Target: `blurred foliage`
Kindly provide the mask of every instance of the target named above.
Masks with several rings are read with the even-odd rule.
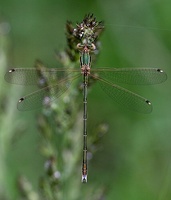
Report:
[[[0,199],[39,199],[38,193],[43,195],[42,190],[54,200],[53,192],[49,194],[49,186],[54,180],[47,177],[51,170],[58,171],[53,165],[54,157],[45,158],[41,155],[43,144],[46,148],[46,137],[41,135],[37,121],[41,111],[27,112],[19,112],[16,108],[16,102],[23,94],[29,93],[30,87],[25,92],[23,87],[10,85],[3,80],[6,69],[12,66],[19,67],[33,67],[35,60],[40,59],[49,67],[61,66],[55,59],[55,50],[60,51],[66,48],[65,29],[66,20],[77,22],[81,20],[85,14],[90,12],[95,14],[98,20],[104,20],[106,28],[101,39],[102,44],[101,51],[95,66],[114,67],[158,67],[166,71],[169,79],[161,85],[144,87],[129,87],[134,91],[146,97],[152,101],[154,109],[152,114],[148,115],[137,114],[120,108],[95,85],[89,90],[88,107],[88,136],[91,144],[91,134],[97,132],[106,127],[110,127],[108,133],[97,139],[97,144],[90,146],[93,157],[89,164],[89,177],[88,184],[82,184],[79,179],[81,168],[81,162],[73,164],[69,158],[82,156],[81,150],[61,152],[61,155],[66,153],[68,157],[68,171],[72,165],[76,167],[74,173],[67,182],[63,182],[59,189],[60,199],[139,199],[155,199],[163,200],[171,198],[170,185],[171,176],[170,143],[171,138],[170,111],[171,94],[170,67],[171,59],[170,55],[171,45],[170,35],[171,31],[171,14],[170,10],[171,2],[167,0],[161,1],[156,0],[126,1],[66,1],[47,1],[43,0],[31,1],[6,1],[0,0],[0,159]],[[70,136],[78,148],[82,141],[80,140],[82,136],[81,111],[77,116],[73,130],[75,134]],[[53,118],[50,118],[48,126],[49,130],[54,130]],[[59,147],[64,141],[54,141],[54,149]],[[80,94],[77,101],[81,103],[82,99]],[[61,112],[59,118],[65,114]]]

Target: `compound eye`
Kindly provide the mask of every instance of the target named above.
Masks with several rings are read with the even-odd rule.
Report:
[[[90,49],[91,47],[91,50],[95,50],[96,48],[96,47],[92,42]]]
[[[82,49],[83,47],[84,46],[80,43],[78,43],[77,46],[78,49]]]

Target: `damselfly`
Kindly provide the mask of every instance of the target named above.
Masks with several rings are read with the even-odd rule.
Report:
[[[76,39],[81,42],[78,42],[75,48],[80,52],[80,69],[52,68],[41,69],[31,68],[15,68],[11,69],[6,73],[5,78],[6,81],[14,84],[29,85],[36,85],[41,83],[39,82],[50,82],[54,84],[48,85],[30,94],[19,99],[17,107],[21,111],[34,109],[54,100],[54,99],[59,97],[68,89],[71,84],[71,82],[81,76],[83,77],[83,150],[82,173],[82,182],[87,182],[87,112],[87,89],[89,77],[97,80],[102,88],[113,100],[119,104],[123,105],[129,109],[142,113],[150,113],[152,110],[152,105],[150,101],[145,98],[126,89],[116,84],[120,83],[138,85],[145,85],[156,84],[164,82],[167,78],[166,74],[163,70],[156,68],[91,68],[91,54],[97,49],[96,40],[97,28],[98,26],[91,21],[91,27],[84,19],[83,22],[76,28],[82,31],[79,35]],[[74,37],[78,36],[73,32]],[[74,32],[79,31],[74,29]],[[58,82],[55,80],[59,80]]]

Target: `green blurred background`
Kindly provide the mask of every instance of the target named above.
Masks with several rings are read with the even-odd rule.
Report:
[[[105,67],[155,67],[164,69],[168,76],[168,80],[164,84],[152,86],[129,87],[134,91],[146,97],[152,101],[153,105],[153,113],[146,115],[136,113],[122,109],[103,93],[98,86],[94,86],[89,94],[88,115],[88,125],[89,135],[96,128],[97,123],[106,122],[109,126],[109,131],[100,141],[100,148],[91,161],[89,168],[89,184],[97,184],[105,186],[105,199],[125,199],[130,200],[153,199],[166,200],[171,199],[171,118],[170,116],[171,112],[170,104],[171,100],[170,80],[171,66],[171,2],[167,0],[160,1],[156,0],[139,0],[121,1],[105,0],[94,1],[90,0],[82,1],[59,0],[11,1],[13,0],[4,1],[0,0],[0,99],[1,103],[0,126],[0,198],[5,200],[5,190],[9,199],[16,199],[17,194],[15,186],[17,176],[23,174],[28,177],[36,190],[38,183],[38,179],[43,173],[44,158],[40,155],[38,148],[40,136],[36,126],[36,114],[41,111],[29,112],[19,112],[16,108],[16,101],[24,94],[24,88],[19,86],[12,86],[5,82],[3,78],[6,70],[11,66],[20,67],[33,67],[35,59],[40,59],[50,67],[57,66],[54,50],[61,50],[66,47],[65,32],[65,23],[67,19],[74,22],[80,22],[86,13],[94,13],[98,20],[104,20],[106,27],[101,39],[102,45],[101,51],[96,66]],[[7,103],[7,108],[4,112],[3,108]]]

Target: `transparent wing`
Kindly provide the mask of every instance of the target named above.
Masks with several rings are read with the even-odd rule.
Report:
[[[93,76],[97,77],[99,77],[98,76],[106,79],[112,82],[113,83],[122,83],[126,84],[145,85],[156,84],[164,82],[167,78],[167,76],[165,72],[163,70],[155,68],[100,68],[96,69],[92,69],[91,72],[97,72],[97,74]]]
[[[17,106],[18,110],[23,111],[36,109],[44,105],[47,105],[55,99],[61,96],[69,87],[72,81],[82,75],[78,74],[69,79],[66,79],[61,81],[56,84],[48,86],[44,88],[38,90],[28,95],[21,98],[20,99],[18,102]]]
[[[81,69],[76,70],[76,69],[55,68],[45,68],[41,69],[31,68],[12,68],[14,69],[10,69],[5,75],[5,77],[4,77],[6,81],[13,84],[24,85],[40,85],[46,83],[53,82],[59,80],[60,80],[65,77],[68,77],[71,73],[72,72],[77,72]]]
[[[131,110],[142,113],[150,113],[152,110],[152,106],[150,101],[144,98],[139,95],[132,92],[117,85],[109,83],[109,82],[101,78],[97,78],[99,79],[99,83],[101,87],[107,95],[111,97],[114,101],[123,106]]]

